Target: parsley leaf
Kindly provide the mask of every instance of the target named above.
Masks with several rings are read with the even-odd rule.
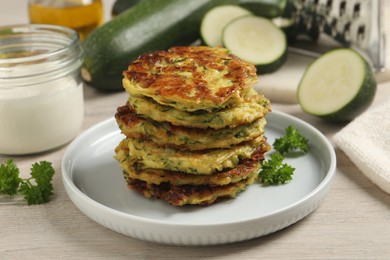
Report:
[[[262,168],[259,174],[261,184],[262,183],[272,185],[283,184],[292,180],[292,176],[295,170],[292,166],[285,163],[283,164],[284,157],[278,153],[273,153],[268,160],[263,162]]]
[[[25,200],[27,201],[28,205],[35,204],[39,204],[46,203],[50,201],[50,196],[53,195],[53,187],[51,183],[52,178],[54,174],[54,170],[51,165],[51,163],[44,161],[39,162],[41,163],[36,163],[32,165],[31,172],[31,178],[23,180],[20,187],[20,191],[24,196]],[[36,184],[35,186],[31,181],[33,178]]]
[[[305,154],[308,152],[309,148],[308,139],[305,138],[297,129],[290,125],[285,130],[285,135],[282,137],[275,139],[274,143],[273,144],[274,149],[278,151],[281,154],[285,154],[292,151],[300,151],[304,153]]]
[[[0,164],[0,193],[13,196],[18,194],[23,195],[25,200],[27,201],[28,205],[45,203],[50,201],[50,196],[53,195],[53,187],[51,183],[53,176],[55,172],[53,168],[51,163],[46,161],[42,161],[38,163],[34,163],[31,168],[31,177],[26,179],[19,178],[19,170],[12,160],[8,160],[5,164]]]
[[[17,194],[18,190],[21,180],[19,177],[19,170],[15,164],[12,160],[7,160],[6,163],[0,165],[0,193],[12,196],[13,195]]]

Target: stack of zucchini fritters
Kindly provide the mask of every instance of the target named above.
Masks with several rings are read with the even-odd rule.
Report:
[[[116,148],[116,157],[123,169],[124,176],[130,188],[139,192],[146,197],[162,199],[175,206],[188,204],[209,205],[222,198],[234,197],[257,179],[264,153],[271,149],[264,136],[265,115],[271,110],[269,100],[255,91],[252,86],[257,80],[256,70],[254,66],[228,53],[226,49],[201,46],[189,47],[174,47],[168,50],[143,54],[138,59],[131,63],[124,73],[123,86],[130,95],[126,105],[119,107],[115,116],[118,126],[126,137]]]

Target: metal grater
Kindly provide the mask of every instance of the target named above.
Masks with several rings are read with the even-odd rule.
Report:
[[[328,49],[339,46],[352,47],[361,53],[371,64],[375,71],[384,71],[385,67],[385,36],[383,27],[384,17],[383,9],[384,5],[383,0],[288,0],[284,16],[289,20],[291,25],[286,31],[290,41],[290,51],[297,52],[313,56],[317,56]],[[312,44],[314,40],[317,44]]]

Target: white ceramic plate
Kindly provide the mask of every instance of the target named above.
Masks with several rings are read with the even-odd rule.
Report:
[[[271,145],[275,138],[284,135],[284,129],[289,125],[294,125],[310,141],[310,151],[307,155],[284,160],[296,168],[292,181],[287,184],[276,186],[264,186],[260,184],[252,184],[235,199],[225,200],[208,207],[193,206],[185,207],[174,207],[161,200],[148,199],[128,189],[122,175],[122,171],[114,157],[114,149],[123,137],[120,133],[114,119],[110,119],[96,125],[85,132],[72,142],[65,153],[62,164],[62,175],[65,188],[68,195],[75,205],[85,214],[93,220],[108,228],[125,235],[144,240],[158,243],[180,245],[209,245],[235,242],[259,237],[276,231],[286,227],[298,221],[316,209],[328,191],[335,172],[336,159],[333,147],[325,137],[317,130],[308,124],[296,118],[280,112],[273,111],[267,117],[266,135]]]

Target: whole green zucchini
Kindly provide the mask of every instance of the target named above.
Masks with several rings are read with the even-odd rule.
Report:
[[[144,0],[114,18],[110,21],[94,31],[87,37],[83,43],[84,53],[84,64],[82,70],[82,74],[85,81],[94,88],[104,91],[112,91],[123,90],[122,83],[122,73],[127,67],[129,63],[143,53],[158,50],[163,50],[175,45],[188,45],[200,38],[200,26],[201,20],[205,13],[212,8],[218,5],[227,4],[237,4],[237,0]]]
[[[144,0],[116,0],[113,5],[111,12],[112,16],[115,16],[130,8],[131,8],[135,5]]]
[[[252,12],[253,14],[265,17],[272,18],[277,17],[283,15],[288,0],[238,0],[238,4],[248,10]],[[140,2],[146,0],[115,0],[112,10],[112,14],[117,15],[132,7],[136,4]]]
[[[281,16],[284,14],[287,3],[288,0],[238,0],[239,5],[244,8],[250,11],[255,15],[256,15],[269,18],[273,18]]]

